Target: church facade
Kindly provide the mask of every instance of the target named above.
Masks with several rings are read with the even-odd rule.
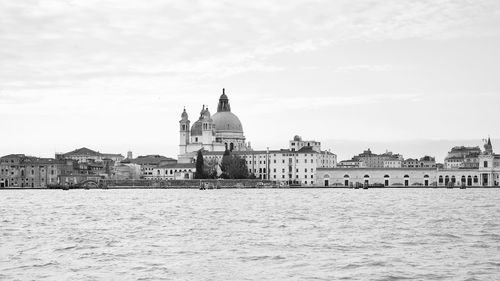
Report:
[[[191,125],[188,114],[184,108],[179,123],[180,132],[179,155],[179,163],[192,163],[193,156],[196,156],[197,151],[200,150],[211,152],[224,152],[226,149],[232,151],[249,151],[251,148],[244,135],[243,128],[240,120],[231,110],[229,100],[223,88],[223,92],[219,99],[216,113],[212,115],[207,107],[203,106],[198,119]]]

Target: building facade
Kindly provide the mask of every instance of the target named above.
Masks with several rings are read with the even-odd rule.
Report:
[[[288,149],[272,150],[263,150],[233,151],[232,154],[244,159],[248,169],[249,174],[253,174],[257,178],[277,181],[285,183],[307,186],[314,186],[316,179],[316,172],[318,168],[332,168],[336,166],[337,156],[329,151],[322,150],[320,145],[315,147],[307,146],[293,145],[294,141],[292,140]],[[215,151],[203,151],[204,162],[210,167],[217,168],[222,159],[224,153]],[[190,163],[195,163],[197,157],[193,157]],[[320,144],[317,141],[308,141],[309,144],[313,143]],[[297,140],[297,136],[293,139]],[[297,151],[297,147],[300,147]]]
[[[60,176],[71,174],[75,168],[74,161],[70,160],[58,160],[47,158],[41,158],[26,156],[23,154],[12,154],[0,158],[0,188],[45,188],[49,186],[58,184]]]
[[[212,152],[224,152],[226,149],[232,151],[244,151],[251,150],[250,146],[246,141],[241,122],[237,116],[231,112],[231,107],[228,98],[223,88],[223,92],[219,99],[216,113],[212,116],[207,106],[203,105],[198,120],[191,125],[188,114],[184,108],[179,123],[180,132],[179,155],[179,163],[189,163],[190,159],[200,150]]]
[[[357,185],[372,185],[398,187],[423,187],[427,186],[444,187],[462,186],[469,187],[495,187],[500,185],[500,155],[493,153],[493,149],[489,137],[484,146],[485,150],[482,153],[479,147],[454,147],[448,155],[447,159],[449,164],[441,167],[435,163],[435,159],[428,156],[424,157],[419,160],[413,159],[408,159],[402,168],[359,168],[355,169],[349,168],[318,168],[318,181],[317,186],[343,187],[349,187]],[[474,164],[470,167],[463,165],[463,161],[469,157],[476,157],[477,168]],[[460,164],[452,164],[456,159],[460,159]]]

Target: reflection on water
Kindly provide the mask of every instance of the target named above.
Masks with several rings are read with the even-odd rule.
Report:
[[[122,280],[281,280],[330,280],[334,279],[353,280],[500,280],[500,189],[439,190],[435,189],[409,190],[386,189],[353,190],[300,189],[296,190],[202,190],[46,190],[0,191],[0,279],[59,280]]]

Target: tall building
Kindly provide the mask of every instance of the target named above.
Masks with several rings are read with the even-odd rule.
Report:
[[[207,106],[203,105],[198,120],[194,122],[192,126],[188,114],[184,108],[179,123],[180,132],[179,157],[179,163],[189,163],[190,159],[199,149],[212,152],[217,151],[222,152],[226,150],[235,151],[244,151],[251,150],[250,146],[246,143],[242,125],[238,117],[232,112],[228,97],[225,93],[225,88],[219,99],[216,113],[212,116]]]
[[[482,186],[500,186],[500,154],[494,154],[490,138],[489,137],[485,142],[484,147],[485,151],[478,156],[479,168],[478,168],[480,175],[480,181]]]

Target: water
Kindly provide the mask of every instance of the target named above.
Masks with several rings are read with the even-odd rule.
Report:
[[[500,280],[500,189],[422,189],[332,190],[320,189],[266,190],[76,190],[69,191],[49,190],[0,191],[0,280],[281,280]]]

